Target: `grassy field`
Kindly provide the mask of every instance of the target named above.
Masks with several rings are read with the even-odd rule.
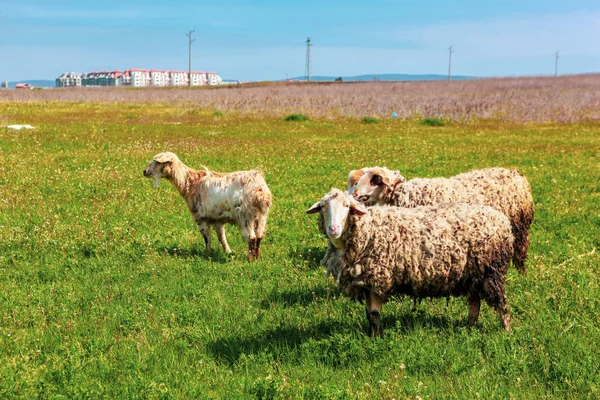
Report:
[[[230,113],[178,105],[80,102],[0,101],[0,123],[29,123],[37,129],[16,131],[0,127],[0,398],[360,398],[600,398],[600,234],[600,123],[585,121],[576,124],[503,122],[492,120],[451,121],[442,127],[421,126],[418,119],[386,120],[364,125],[359,118],[336,117],[287,122],[280,117]],[[513,330],[509,336],[502,331],[497,315],[484,304],[477,327],[467,328],[465,298],[423,301],[413,313],[410,299],[391,300],[383,309],[384,339],[367,337],[363,306],[340,296],[319,263],[328,242],[318,232],[316,218],[303,212],[332,187],[344,188],[348,170],[375,164],[401,170],[406,177],[448,176],[475,168],[495,166],[516,167],[531,181],[536,207],[527,277],[510,268],[507,285]],[[260,261],[250,264],[245,261],[245,245],[237,229],[228,227],[228,238],[236,256],[229,260],[220,247],[207,258],[202,240],[182,199],[166,180],[157,190],[141,172],[155,153],[168,150],[177,153],[185,164],[221,171],[261,168],[275,198]]]

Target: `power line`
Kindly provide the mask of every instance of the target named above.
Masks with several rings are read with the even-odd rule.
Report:
[[[186,35],[189,39],[189,69],[188,82],[188,86],[192,87],[192,43],[196,40],[192,38],[192,34],[196,31],[192,30]]]
[[[452,50],[453,46],[451,44],[448,48],[449,57],[448,66],[448,80],[451,80],[451,71],[452,55],[454,51]]]
[[[305,74],[305,78],[308,83],[310,81],[311,69],[311,39],[309,36],[306,41],[306,57]]]

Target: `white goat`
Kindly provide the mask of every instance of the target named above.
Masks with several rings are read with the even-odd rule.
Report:
[[[251,261],[259,258],[261,240],[264,238],[268,214],[272,201],[271,193],[261,173],[255,170],[226,173],[213,172],[206,169],[202,171],[192,169],[181,162],[175,153],[165,152],[156,155],[144,171],[145,177],[154,179],[155,187],[159,185],[161,177],[167,179],[175,186],[186,203],[205,240],[207,253],[211,252],[210,226],[216,231],[218,239],[226,253],[230,254],[231,250],[226,240],[224,224],[229,223],[237,225],[240,229],[244,239],[248,244],[248,250],[247,259]]]

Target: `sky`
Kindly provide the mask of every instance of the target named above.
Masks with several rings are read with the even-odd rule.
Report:
[[[99,1],[71,0],[0,0],[0,80],[54,79],[64,72],[85,72],[135,68],[188,70],[188,31],[193,30],[192,60],[194,71],[216,71],[224,79],[238,79],[243,81],[274,80],[305,75],[306,37],[312,37],[312,75],[343,76],[382,73],[428,74],[448,74],[448,47],[452,45],[452,74],[480,77],[554,75],[555,53],[559,51],[558,74],[600,72],[600,0],[453,0],[373,0],[369,1],[335,0],[276,1],[272,0],[223,0],[207,2],[196,0],[105,0]]]

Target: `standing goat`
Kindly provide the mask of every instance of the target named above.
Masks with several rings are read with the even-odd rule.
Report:
[[[255,170],[226,173],[213,172],[206,169],[202,171],[190,168],[181,162],[175,153],[165,152],[156,155],[144,171],[145,177],[154,179],[155,187],[159,185],[161,177],[169,180],[176,188],[184,199],[205,240],[207,253],[211,252],[210,226],[216,231],[218,239],[227,254],[231,252],[225,236],[224,223],[236,224],[240,229],[244,239],[248,244],[248,250],[247,259],[251,261],[259,258],[261,240],[264,238],[268,214],[272,201],[271,193],[261,173]]]

